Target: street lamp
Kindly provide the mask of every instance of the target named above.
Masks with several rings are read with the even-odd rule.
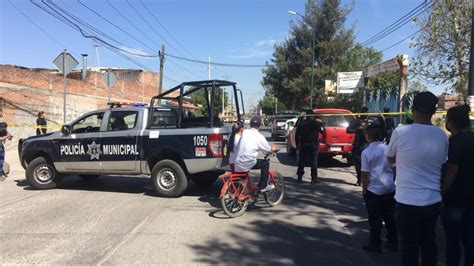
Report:
[[[314,55],[315,37],[315,24],[311,25],[312,37],[312,45],[311,47],[312,51],[311,68],[311,78],[310,97],[310,107],[312,111],[313,109],[313,99],[314,79]],[[300,16],[303,20],[302,20],[304,23],[304,16],[297,12],[289,10],[288,13],[292,15],[296,15]]]

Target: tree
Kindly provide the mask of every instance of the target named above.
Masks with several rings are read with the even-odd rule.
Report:
[[[454,91],[466,100],[467,94],[467,83],[469,60],[471,28],[472,21],[471,17],[472,11],[472,5],[471,0],[439,0],[434,5],[430,14],[416,20],[420,28],[420,32],[411,45],[416,49],[416,56],[414,59],[414,71],[418,76],[431,83],[438,85],[442,84],[449,85],[451,84]]]
[[[208,116],[209,114],[207,103],[207,99],[208,97],[206,94],[204,89],[200,89],[195,91],[188,95],[188,100],[197,105],[200,106],[195,112],[196,117],[197,116]],[[222,91],[223,90],[219,89],[215,91],[214,96],[214,114],[218,114],[221,113],[222,109]],[[228,93],[224,91],[224,104],[229,102],[228,101]],[[224,109],[225,107],[227,105],[224,105]]]
[[[360,44],[356,44],[355,46],[351,48],[345,53],[340,56],[340,59],[336,68],[337,72],[343,72],[362,71],[372,65],[382,62],[383,54],[379,51],[371,47],[366,48]]]
[[[259,102],[259,105],[262,111],[265,115],[274,115],[275,113],[276,100],[274,96],[266,94]]]
[[[361,106],[363,106],[363,96],[362,92],[356,92],[352,94],[337,94],[333,96],[332,100],[328,99],[330,96],[323,96],[317,103],[316,108],[335,108],[346,109],[350,110],[354,112],[358,112]]]
[[[324,84],[324,80],[334,77],[341,57],[353,45],[353,29],[346,29],[344,24],[350,8],[340,6],[340,0],[324,0],[320,1],[308,0],[305,6],[305,17],[298,23],[292,23],[289,36],[283,43],[275,45],[275,49],[270,64],[263,71],[264,76],[262,82],[268,94],[273,95],[291,110],[304,110],[308,105],[304,98],[310,94],[311,64],[314,64],[314,95],[320,94]],[[315,29],[315,59],[312,63],[311,42],[313,31]]]
[[[427,86],[422,83],[418,80],[413,80],[409,86],[409,92],[416,92],[414,91],[421,92],[426,91],[428,90]]]

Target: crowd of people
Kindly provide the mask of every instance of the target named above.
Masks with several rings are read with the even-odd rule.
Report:
[[[432,124],[432,117],[437,110],[438,98],[430,92],[421,92],[415,96],[409,117],[410,121],[404,125],[396,127],[393,119],[389,117],[369,117],[361,115],[350,123],[347,132],[355,134],[353,149],[357,180],[356,184],[361,186],[363,197],[366,207],[370,232],[368,243],[361,247],[368,252],[382,252],[382,247],[390,251],[400,250],[402,265],[418,265],[421,257],[421,265],[437,265],[438,257],[438,250],[436,242],[436,225],[440,215],[446,239],[446,255],[447,265],[460,265],[462,249],[465,265],[474,265],[474,166],[474,132],[470,131],[469,109],[467,105],[457,106],[448,110],[446,118],[446,128],[451,134],[450,139],[442,129]],[[259,186],[262,192],[273,189],[267,182],[269,165],[267,161],[257,159],[258,152],[269,153],[276,151],[258,131],[262,124],[258,117],[250,120],[250,129],[245,129],[241,122],[234,129],[229,145],[231,169],[236,172],[246,172],[252,169],[262,169]],[[296,128],[295,138],[300,154],[296,180],[301,182],[307,160],[311,160],[311,183],[318,183],[317,164],[318,134],[325,134],[324,124],[309,111]],[[380,236],[384,223],[387,231],[387,241],[383,242]],[[360,113],[367,113],[368,109],[362,106]]]
[[[358,131],[354,134],[363,134],[367,144],[360,153],[360,166],[356,166],[358,182],[362,184],[362,191],[367,211],[370,232],[369,241],[362,249],[373,252],[382,252],[381,230],[384,222],[387,232],[387,241],[384,246],[389,250],[396,251],[400,245],[402,265],[418,265],[421,256],[422,265],[437,265],[438,257],[438,250],[436,242],[436,227],[438,219],[441,215],[446,241],[446,265],[460,265],[462,249],[465,265],[474,265],[474,167],[474,133],[470,131],[469,110],[467,105],[453,107],[447,111],[446,128],[451,134],[450,139],[442,129],[432,124],[432,116],[436,113],[438,98],[430,92],[422,92],[415,96],[412,107],[413,123],[395,128],[387,137],[386,123],[382,120],[363,117],[354,123]],[[359,135],[360,143],[363,143]]]

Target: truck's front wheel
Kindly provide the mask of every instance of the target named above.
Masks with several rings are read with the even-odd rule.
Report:
[[[157,163],[153,168],[151,173],[151,177],[153,184],[155,190],[159,196],[168,197],[177,197],[182,195],[187,188],[188,182],[185,172],[179,164],[172,160],[162,160]]]
[[[26,171],[26,178],[31,186],[36,189],[50,189],[58,187],[61,182],[63,178],[47,160],[43,157],[38,157],[31,161],[28,165]]]

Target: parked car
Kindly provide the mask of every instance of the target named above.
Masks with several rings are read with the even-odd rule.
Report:
[[[271,129],[271,136],[272,140],[282,139],[286,137],[286,121],[293,118],[297,118],[298,117],[300,113],[296,111],[281,111],[279,112],[278,112],[276,117],[273,119]]]
[[[354,134],[346,133],[346,129],[351,121],[355,118],[351,111],[343,109],[318,109],[313,112],[323,121],[323,124],[326,130],[325,134],[319,134],[319,146],[318,155],[321,157],[332,157],[337,155],[341,155],[346,158],[350,157],[352,152],[352,143],[354,139]],[[295,135],[296,129],[303,116],[298,118],[298,119],[294,127],[287,136],[287,153],[293,156],[296,152]]]

